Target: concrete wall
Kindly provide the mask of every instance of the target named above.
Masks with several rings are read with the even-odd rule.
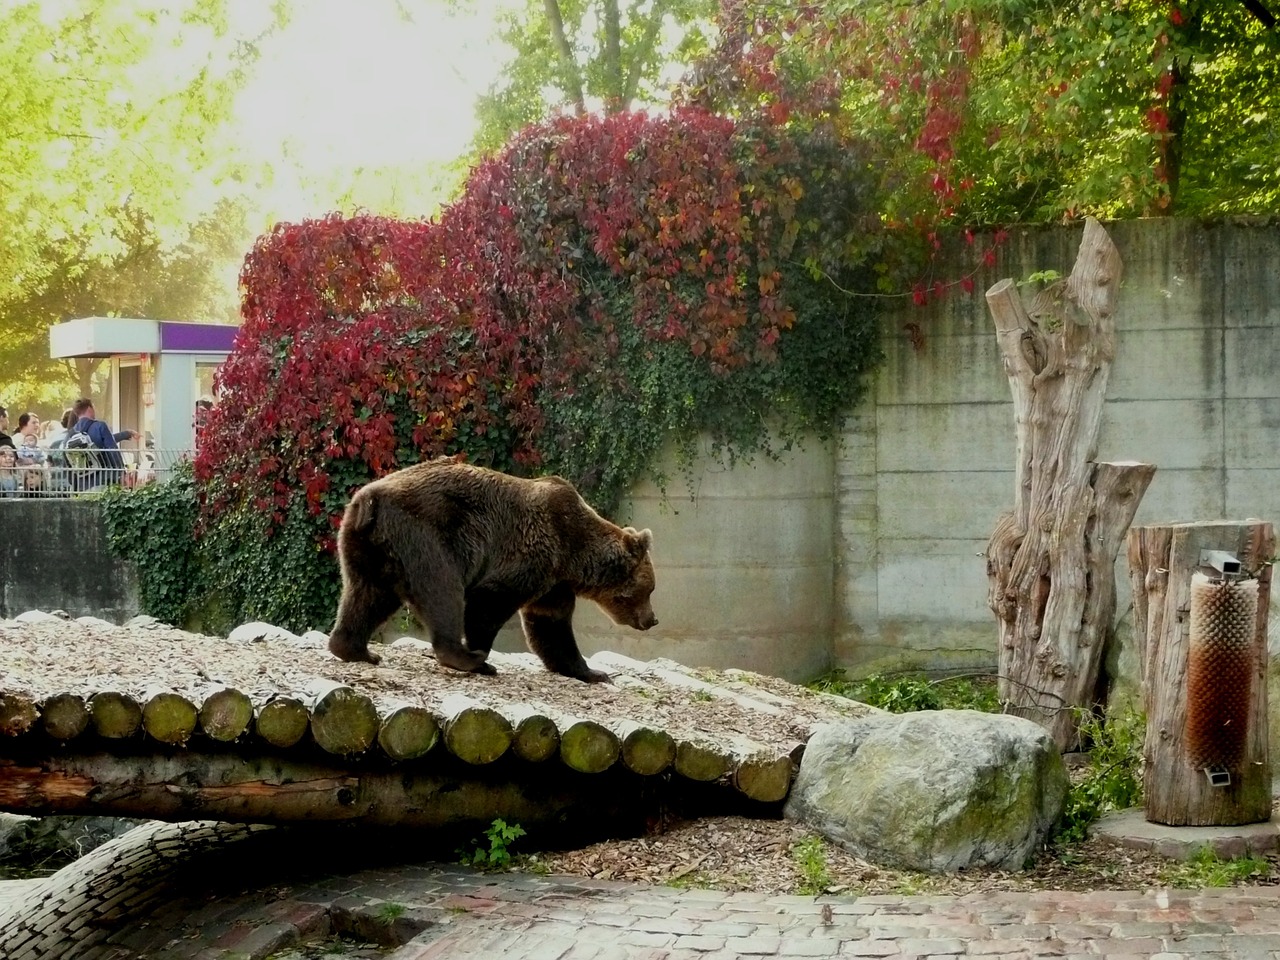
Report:
[[[851,414],[840,445],[808,444],[779,463],[764,460],[729,471],[709,457],[693,465],[691,488],[672,461],[667,500],[649,484],[635,490],[626,521],[654,529],[659,584],[653,600],[661,625],[645,634],[612,625],[588,602],[575,620],[584,650],[612,649],[638,657],[668,656],[696,666],[738,666],[801,680],[835,663],[858,670],[991,668],[995,661],[995,622],[986,607],[985,544],[998,514],[1012,503],[1013,408],[982,291],[996,280],[1053,268],[1066,275],[1074,264],[1081,228],[1016,229],[976,291],[923,310],[906,306],[885,319],[885,354],[870,399]],[[1260,517],[1280,523],[1280,225],[1200,225],[1177,221],[1142,221],[1108,226],[1126,264],[1117,317],[1118,339],[1098,457],[1146,460],[1159,466],[1136,523]],[[0,501],[0,617],[39,607],[122,620],[138,611],[132,573],[110,557],[93,503]],[[1117,568],[1121,614],[1131,603],[1123,552]],[[523,643],[514,624],[499,636],[498,649],[520,649]],[[926,336],[917,352],[902,327],[917,322]],[[411,627],[403,620],[387,631],[395,635]]]
[[[850,419],[839,464],[839,544],[837,660],[860,670],[987,667],[994,663],[994,621],[986,606],[985,544],[998,513],[1011,506],[1015,436],[1010,394],[983,294],[995,280],[1052,268],[1067,275],[1075,261],[1082,228],[1015,229],[995,268],[970,296],[961,294],[925,310],[907,307],[886,319],[885,361],[877,376],[873,401]],[[1276,453],[1280,432],[1280,226],[1236,224],[1206,226],[1180,221],[1140,221],[1107,226],[1126,264],[1117,317],[1117,345],[1098,451],[1101,460],[1144,460],[1159,467],[1134,523],[1258,517],[1280,523],[1280,467]],[[1121,613],[1131,602],[1122,548],[1118,566]],[[918,322],[926,336],[924,349],[914,350],[902,325]]]
[[[139,613],[137,580],[132,566],[111,556],[97,503],[92,501],[62,500],[1,500],[0,505],[0,618],[10,618],[32,609],[65,611],[72,616],[96,616],[118,624]]]

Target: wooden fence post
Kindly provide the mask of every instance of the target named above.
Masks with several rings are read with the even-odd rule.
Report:
[[[1128,554],[1134,603],[1134,633],[1143,670],[1142,687],[1147,724],[1144,751],[1145,814],[1149,821],[1173,825],[1231,825],[1266,821],[1270,818],[1272,798],[1269,758],[1266,673],[1268,600],[1276,545],[1273,525],[1256,519],[1239,522],[1209,521],[1133,528],[1128,534]],[[1237,558],[1243,578],[1256,580],[1257,598],[1253,629],[1244,631],[1244,642],[1250,644],[1245,660],[1219,667],[1220,677],[1191,662],[1193,574],[1213,572],[1201,564],[1203,551],[1222,551]],[[1204,768],[1203,740],[1213,737],[1213,723],[1221,734],[1231,733],[1225,725],[1244,721],[1248,729],[1229,738],[1236,741],[1229,785],[1215,786]],[[1195,695],[1188,729],[1188,672],[1194,688],[1213,691],[1219,718],[1206,718],[1204,692]],[[1229,704],[1229,697],[1244,697],[1246,703]]]

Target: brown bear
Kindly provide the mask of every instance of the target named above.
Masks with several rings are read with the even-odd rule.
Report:
[[[372,633],[404,603],[429,630],[437,661],[456,670],[487,674],[497,673],[486,661],[498,631],[518,610],[527,644],[549,670],[585,681],[607,681],[609,675],[589,668],[579,650],[570,624],[577,596],[596,601],[615,622],[645,631],[657,623],[649,600],[656,581],[650,556],[651,532],[618,527],[595,512],[568,481],[555,476],[527,480],[450,459],[439,459],[402,469],[371,482],[356,493],[346,508],[337,543],[344,586],[335,623],[328,649],[341,660],[379,662],[367,645]]]

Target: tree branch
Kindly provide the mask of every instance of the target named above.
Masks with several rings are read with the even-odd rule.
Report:
[[[1262,0],[1242,0],[1244,7],[1268,29],[1275,29],[1276,27],[1278,18],[1263,4]]]
[[[567,94],[574,107],[575,115],[580,117],[586,114],[585,100],[580,75],[572,49],[565,34],[563,20],[558,0],[543,0],[552,38],[561,60]]]
[[[651,57],[666,9],[666,0],[655,0],[641,40],[634,50],[625,86],[623,90],[623,108],[629,106],[635,99],[643,66]]]
[[[618,0],[604,0],[603,6],[604,36],[604,64],[609,83],[609,89],[606,95],[608,113],[614,113],[623,108],[623,84],[621,62],[621,30]]]

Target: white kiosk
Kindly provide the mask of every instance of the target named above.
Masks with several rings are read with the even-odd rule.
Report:
[[[194,402],[203,397],[213,398],[213,375],[231,350],[238,327],[234,325],[163,321],[131,318],[86,317],[55,324],[49,331],[52,358],[100,357],[111,360],[110,395],[114,431],[129,429],[149,436],[150,446],[169,455],[194,449]]]

